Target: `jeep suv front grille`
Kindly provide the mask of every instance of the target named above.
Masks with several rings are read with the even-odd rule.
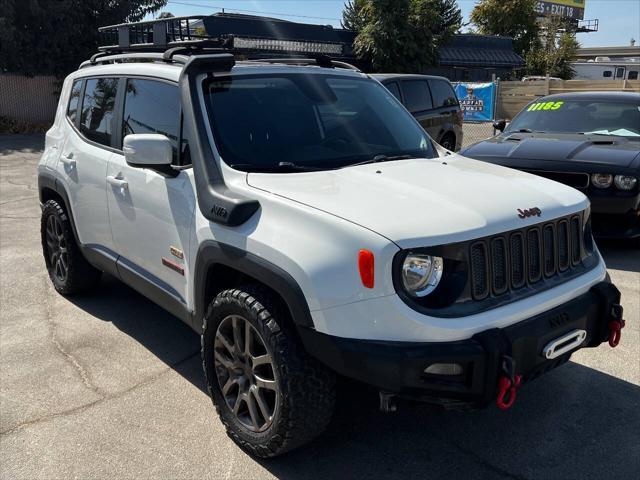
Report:
[[[509,232],[473,242],[470,248],[470,289],[473,300],[482,300],[490,296],[498,297],[511,291],[516,291],[528,285],[534,287],[569,272],[577,267],[581,262],[584,250],[581,215],[574,215],[549,222]]]

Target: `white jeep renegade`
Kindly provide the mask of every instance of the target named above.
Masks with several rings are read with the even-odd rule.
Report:
[[[605,265],[591,238],[588,199],[576,190],[536,176],[464,158],[438,147],[390,92],[367,75],[321,56],[317,60],[235,61],[232,54],[180,48],[164,53],[104,53],[93,58],[65,80],[54,125],[48,132],[38,174],[42,214],[42,243],[47,270],[57,291],[66,296],[97,286],[103,271],[117,277],[187,323],[202,336],[202,360],[210,394],[230,437],[256,456],[275,456],[305,443],[324,431],[335,404],[334,383],[337,374],[364,382],[380,390],[381,409],[392,410],[394,397],[413,398],[450,407],[485,406],[494,402],[504,409],[512,405],[519,385],[567,361],[576,349],[618,342],[623,323],[619,292],[608,280]]]

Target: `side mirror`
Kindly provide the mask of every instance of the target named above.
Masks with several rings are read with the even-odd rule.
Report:
[[[493,122],[493,128],[502,132],[505,130],[506,126],[506,120],[502,119],[501,119]]]
[[[124,137],[123,144],[123,152],[127,163],[131,166],[145,168],[154,168],[160,170],[169,170],[173,159],[172,143],[166,136],[159,134],[131,134]]]

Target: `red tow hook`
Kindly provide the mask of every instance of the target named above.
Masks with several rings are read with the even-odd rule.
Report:
[[[520,386],[522,377],[521,375],[515,375],[512,382],[507,376],[500,376],[498,383],[498,391],[496,401],[496,405],[502,410],[506,410],[512,407],[517,397],[517,390]]]
[[[503,355],[501,364],[502,374],[498,379],[498,391],[496,399],[496,405],[502,410],[506,410],[512,407],[516,399],[517,391],[521,384],[522,376],[515,374],[515,360],[511,357],[507,355]]]
[[[625,325],[625,321],[623,318],[623,307],[619,304],[612,304],[610,312],[610,317],[611,319],[608,325],[609,333],[608,342],[611,347],[614,348],[618,345],[621,339],[621,331]]]
[[[609,330],[609,335],[608,342],[611,347],[614,348],[620,343],[621,337],[621,331],[623,327],[624,329],[625,324],[625,320],[621,319],[622,320],[614,320],[610,321],[608,326]]]

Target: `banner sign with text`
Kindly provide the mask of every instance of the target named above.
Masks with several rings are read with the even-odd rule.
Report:
[[[584,19],[585,4],[586,0],[553,0],[549,1],[536,1],[536,13],[541,16],[546,16],[555,15],[566,18],[570,18],[580,20]]]
[[[456,93],[460,103],[461,108],[464,114],[464,121],[479,122],[492,122],[494,118],[495,83],[491,82],[485,83],[467,83],[461,82],[454,84]]]

